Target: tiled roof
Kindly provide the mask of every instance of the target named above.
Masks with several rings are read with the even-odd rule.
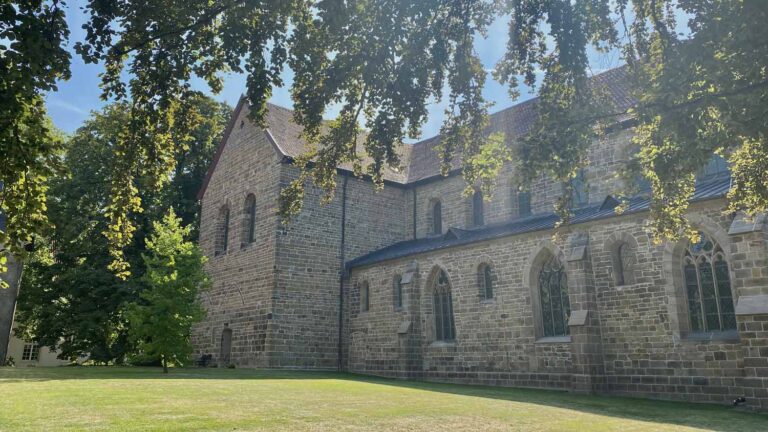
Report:
[[[497,224],[477,228],[467,229],[450,228],[447,233],[441,236],[400,242],[359,257],[346,263],[347,269],[376,263],[384,261],[437,250],[524,233],[553,229],[559,218],[555,213],[544,213]],[[730,188],[730,176],[721,176],[701,180],[697,182],[694,196],[691,201],[701,201],[724,196]],[[605,202],[589,206],[575,210],[571,220],[571,224],[578,224],[616,216],[615,205],[610,205],[610,199]],[[631,214],[649,210],[650,198],[639,196],[629,199],[629,206],[623,214]]]
[[[268,110],[266,118],[267,131],[271,136],[272,140],[284,157],[295,158],[303,154],[307,146],[306,141],[302,138],[301,133],[302,129],[293,119],[293,111],[289,109],[276,105],[268,103]],[[383,174],[384,180],[403,184],[407,181],[404,168],[398,172],[385,166]],[[410,150],[409,146],[402,146],[401,158],[403,167],[406,166],[409,156]],[[348,171],[352,171],[353,168],[351,163],[339,164],[340,169]],[[362,158],[364,168],[372,159],[366,155]],[[358,145],[360,155],[365,154],[362,148],[363,140],[365,139],[360,139]]]
[[[267,127],[263,132],[267,139],[281,156],[292,159],[301,155],[307,147],[307,142],[301,137],[301,127],[293,121],[293,111],[275,104],[267,103],[267,112],[265,120]],[[241,96],[220,141],[197,196],[198,201],[202,199],[236,121],[240,116],[243,109],[249,109],[246,97]],[[383,174],[384,180],[400,184],[406,184],[406,169],[404,168],[399,172],[386,167]],[[402,166],[406,166],[411,150],[408,146],[402,146]],[[341,164],[338,169],[352,171],[351,164]]]
[[[538,98],[533,98],[492,114],[489,117],[488,133],[504,132],[506,140],[513,141],[527,134],[535,122],[537,115]],[[629,92],[629,86],[626,67],[618,67],[593,76],[591,81],[602,95],[613,105],[612,109],[618,112],[624,111],[634,104]],[[439,160],[434,148],[440,141],[440,136],[436,136],[414,144],[408,169],[408,183],[439,175]],[[460,159],[453,160],[454,169],[460,168]],[[616,121],[621,121],[626,119],[619,117]]]
[[[386,167],[383,174],[384,179],[393,183],[406,184],[415,182],[440,175],[440,163],[434,147],[439,143],[440,135],[416,143],[401,146],[401,158],[402,170],[396,171]],[[283,157],[296,158],[305,151],[307,143],[301,136],[301,127],[293,121],[293,110],[269,103],[266,118],[266,135]],[[507,140],[514,140],[524,135],[529,131],[536,119],[538,98],[533,98],[489,115],[488,133],[504,132]],[[615,109],[622,111],[632,105],[629,90],[626,67],[619,67],[596,75],[591,78],[592,82],[604,91],[606,98],[613,103]],[[198,197],[202,197],[233,124],[243,108],[248,109],[248,104],[241,98],[223,137]],[[351,164],[341,164],[338,169],[352,171]],[[454,169],[460,168],[460,158],[453,160]],[[363,161],[364,167],[371,160],[366,157]]]
[[[439,175],[439,160],[434,148],[440,141],[440,135],[409,145],[404,145],[402,159],[404,169],[400,172],[385,171],[385,179],[395,182],[408,183]],[[293,120],[293,110],[268,103],[267,127],[283,155],[290,157],[298,157],[304,150],[306,143],[301,137],[301,128]],[[538,98],[533,98],[489,115],[488,133],[504,132],[507,140],[514,140],[528,133],[536,119]],[[593,76],[591,81],[602,90],[609,101],[614,104],[614,109],[622,111],[631,106],[633,102],[630,96],[625,67],[618,67]],[[456,159],[453,165],[457,170],[460,166],[460,160]],[[347,166],[339,166],[343,169],[352,169]]]

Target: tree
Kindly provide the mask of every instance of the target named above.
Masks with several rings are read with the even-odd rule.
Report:
[[[634,141],[639,149],[639,160],[643,173],[651,182],[653,190],[651,208],[653,228],[657,238],[676,238],[684,228],[690,237],[697,238],[695,231],[690,229],[684,217],[693,193],[695,173],[716,153],[729,160],[734,186],[728,194],[730,211],[742,210],[752,216],[768,210],[768,118],[765,114],[768,98],[768,30],[763,23],[768,19],[768,3],[759,0],[679,1],[680,6],[689,17],[690,37],[682,39],[675,30],[675,16],[670,4],[659,5],[650,0],[641,3],[648,25],[644,28],[637,24],[628,28],[633,44],[626,44],[625,49],[635,76],[636,97],[639,103],[633,111],[639,122]]]
[[[0,274],[4,273],[7,253],[25,256],[23,245],[31,241],[33,236],[46,228],[46,179],[57,173],[62,137],[53,127],[47,116],[42,94],[55,88],[56,80],[69,78],[69,53],[63,48],[69,34],[59,2],[45,2],[32,0],[16,3],[0,2],[0,212],[8,217],[7,229],[0,231]],[[7,284],[0,277],[0,290]]]
[[[189,225],[191,229],[190,240],[196,241],[199,233],[200,203],[197,196],[207,172],[212,163],[214,154],[221,139],[226,125],[229,121],[232,114],[232,108],[224,103],[217,102],[209,97],[199,94],[192,98],[194,109],[188,114],[199,116],[194,121],[195,127],[190,130],[188,140],[183,148],[179,149],[174,157],[175,165],[167,185],[162,189],[153,206],[154,210],[148,213],[151,220],[159,220],[167,209],[172,207],[181,219],[183,225]]]
[[[36,240],[37,249],[26,265],[18,300],[16,317],[17,331],[34,337],[42,345],[56,347],[60,358],[71,359],[87,353],[93,361],[105,363],[112,361],[121,362],[129,350],[124,314],[124,304],[135,300],[142,287],[137,278],[119,279],[107,267],[109,263],[108,242],[102,234],[108,223],[102,212],[109,202],[109,169],[115,133],[125,121],[125,108],[120,105],[110,105],[85,123],[67,143],[67,151],[63,161],[67,172],[48,181],[50,189],[47,195],[49,223],[52,227]],[[140,257],[142,238],[140,234],[126,250],[126,255],[134,265],[138,276],[144,272]],[[142,221],[134,215],[135,224],[143,225]]]
[[[147,269],[143,279],[149,288],[140,294],[141,301],[131,305],[128,310],[128,320],[130,324],[130,334],[139,351],[151,356],[160,356],[164,373],[168,373],[168,364],[185,365],[192,352],[190,340],[191,326],[204,317],[204,310],[198,299],[199,294],[209,286],[209,280],[203,268],[206,259],[197,245],[189,240],[190,226],[184,227],[171,208],[161,222],[153,222],[154,232],[147,241],[148,254],[142,254]]]
[[[292,91],[296,119],[312,148],[296,161],[303,173],[282,192],[280,211],[286,218],[300,211],[304,187],[310,181],[333,194],[336,166],[346,161],[381,185],[383,167],[399,165],[397,148],[406,136],[417,137],[427,115],[426,105],[437,98],[448,97],[439,155],[445,175],[455,157],[461,157],[468,191],[479,185],[489,197],[499,164],[515,163],[524,180],[544,173],[567,185],[586,160],[586,146],[605,123],[627,113],[637,117],[638,164],[653,187],[651,214],[657,238],[676,237],[685,226],[684,214],[693,189],[694,172],[715,150],[730,160],[735,184],[730,194],[731,209],[753,214],[768,210],[766,115],[766,20],[768,3],[759,0],[466,0],[216,0],[90,0],[85,9],[89,16],[85,40],[76,43],[76,51],[88,62],[104,62],[103,96],[130,103],[126,131],[118,138],[111,176],[112,196],[106,210],[110,223],[107,235],[113,255],[112,270],[127,278],[129,265],[121,252],[136,231],[129,215],[143,210],[135,180],[143,176],[150,189],[165,181],[175,162],[173,157],[188,138],[197,117],[189,115],[192,80],[205,80],[214,92],[221,89],[221,72],[246,72],[252,119],[261,122],[272,87],[282,85],[281,73],[287,63],[295,73]],[[508,48],[495,69],[496,79],[509,85],[513,98],[521,85],[539,86],[539,119],[529,135],[511,147],[485,136],[487,105],[481,92],[487,76],[473,48],[473,37],[484,34],[489,23],[499,16],[509,17]],[[630,69],[638,105],[630,113],[614,111],[600,100],[601,90],[589,85],[587,47],[619,51]],[[567,222],[570,191],[566,188],[556,209]],[[330,105],[341,105],[339,117],[324,125],[323,114]],[[676,16],[689,18],[687,36],[678,35]],[[58,1],[46,10],[37,0],[34,19],[45,21],[42,11],[57,10]],[[20,21],[2,17],[2,26],[21,29]],[[45,91],[51,80],[34,81],[36,91]],[[366,156],[355,151],[361,140]],[[18,173],[22,167],[9,165],[11,173]],[[66,70],[64,60],[53,70]],[[2,208],[16,212],[17,205]]]
[[[134,350],[128,339],[129,326],[125,316],[126,305],[137,301],[146,284],[141,279],[146,270],[141,255],[146,252],[145,240],[151,228],[151,221],[160,220],[169,208],[174,208],[185,225],[196,225],[199,218],[199,206],[196,195],[231,111],[230,107],[200,95],[193,103],[203,119],[192,133],[194,139],[188,143],[188,149],[175,156],[178,162],[170,182],[159,190],[142,187],[140,197],[147,207],[145,212],[131,215],[131,222],[138,228],[132,241],[123,252],[133,271],[129,277],[120,279],[110,269],[109,243],[102,234],[110,224],[103,211],[110,203],[110,167],[116,142],[127,121],[130,108],[125,104],[111,104],[96,113],[66,142],[67,151],[62,163],[67,172],[49,180],[47,197],[49,222],[53,228],[37,236],[36,243],[37,249],[27,262],[18,301],[16,319],[18,332],[35,337],[42,345],[56,347],[59,357],[73,359],[85,354],[98,363],[121,362]],[[197,231],[193,227],[190,240],[196,240]]]

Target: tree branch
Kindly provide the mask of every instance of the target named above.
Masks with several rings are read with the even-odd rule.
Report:
[[[211,22],[220,14],[242,2],[240,1],[236,1],[231,3],[222,5],[209,11],[189,25],[162,32],[156,34],[139,42],[131,47],[123,49],[116,47],[112,53],[114,56],[123,56],[145,46],[150,43],[163,38],[183,33],[200,27]]]
[[[768,79],[742,87],[716,93],[709,94],[683,102],[677,103],[670,106],[666,104],[657,102],[634,106],[634,108],[661,108],[661,111],[669,112],[678,110],[693,105],[701,103],[714,99],[721,99],[739,95],[763,87],[768,87]],[[616,117],[629,114],[631,107],[624,110],[577,119],[567,124],[568,126],[586,122],[592,122]]]

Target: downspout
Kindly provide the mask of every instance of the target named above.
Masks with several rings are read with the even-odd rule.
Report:
[[[413,192],[413,211],[412,218],[413,240],[416,240],[417,236],[416,218],[417,214],[417,198],[416,187],[414,186],[412,190]]]
[[[338,316],[338,363],[337,367],[340,372],[343,368],[343,314],[344,300],[343,289],[344,277],[346,272],[345,265],[345,243],[346,209],[347,186],[348,180],[348,175],[343,172],[342,197],[342,201],[340,251],[339,293],[338,305],[339,309]]]

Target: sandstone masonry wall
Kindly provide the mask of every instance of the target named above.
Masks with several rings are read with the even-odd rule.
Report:
[[[689,221],[720,244],[727,260],[739,329],[706,334],[691,332],[681,265],[685,242],[653,244],[647,234],[647,213],[618,216],[563,228],[556,235],[548,229],[416,254],[345,270],[344,262],[402,241],[432,237],[432,204],[442,202],[442,235],[450,228],[472,229],[472,199],[463,195],[466,185],[460,175],[403,185],[388,183],[378,192],[370,181],[339,173],[334,198],[323,205],[323,192],[308,185],[302,211],[287,227],[279,223],[276,213],[279,191],[297,176],[297,168],[286,161],[265,134],[247,121],[245,109],[235,123],[203,199],[200,239],[215,286],[204,297],[209,318],[195,328],[193,341],[198,354],[213,354],[215,363],[243,366],[344,370],[386,376],[484,384],[551,388],[590,393],[608,393],[722,403],[744,394],[751,406],[768,409],[768,230],[765,225],[736,229],[735,215],[722,213],[726,203],[721,198],[692,204]],[[628,191],[617,174],[632,155],[631,129],[614,132],[595,140],[588,153],[590,165],[585,169],[589,204],[601,204],[607,195],[619,195]],[[546,256],[556,256],[565,268],[571,311],[568,336],[544,337],[539,303],[538,270]],[[513,169],[505,168],[499,177],[495,194],[482,204],[485,226],[510,221],[519,216]],[[449,277],[456,331],[455,341],[436,341],[433,286],[441,268]],[[551,212],[563,186],[543,176],[530,184],[532,213]],[[245,199],[252,192],[257,200],[256,242],[245,243]],[[623,283],[617,275],[617,245],[626,244],[633,261]],[[230,208],[229,247],[225,253],[216,253],[221,240],[221,210]],[[494,296],[488,300],[481,295],[479,267],[490,265]],[[403,306],[395,304],[395,278],[402,280]],[[362,286],[369,286],[369,309],[362,307]]]
[[[465,228],[472,228],[472,199],[463,195],[467,184],[459,174],[413,186],[416,193],[416,238],[432,237],[432,208],[435,202],[440,200],[442,209],[442,226],[444,234],[450,227]],[[632,130],[628,129],[609,133],[595,140],[588,150],[589,165],[585,169],[588,200],[588,204],[599,204],[609,195],[617,196],[626,193],[628,189],[619,175],[620,170],[630,158]],[[498,178],[496,188],[492,196],[484,201],[483,208],[485,225],[506,222],[519,216],[517,197],[518,185],[511,168],[508,166],[503,169]],[[563,185],[545,176],[541,176],[528,186],[531,198],[531,210],[533,214],[552,212],[556,201],[562,195]]]
[[[195,327],[193,333],[193,344],[198,355],[211,354],[215,363],[255,366],[267,366],[271,343],[268,336],[272,310],[272,295],[276,281],[274,271],[276,248],[276,233],[278,224],[275,198],[279,192],[281,161],[262,130],[252,127],[247,119],[247,110],[242,110],[234,125],[203,198],[200,231],[200,244],[209,259],[207,269],[213,281],[212,289],[201,297],[207,311],[207,318]],[[228,247],[225,253],[215,254],[215,246],[220,230],[220,211],[225,205],[230,210],[230,221]],[[246,218],[245,199],[250,194],[254,194],[256,201],[256,217],[255,242],[246,243]],[[231,330],[231,352],[228,359],[223,358],[222,343],[225,328]]]
[[[568,252],[568,232],[552,242],[550,231],[542,231],[428,253],[354,269],[348,285],[350,293],[349,368],[355,372],[389,376],[407,376],[409,371],[400,369],[399,357],[405,355],[399,329],[404,321],[419,319],[423,375],[427,379],[486,384],[573,389],[574,353],[586,348],[569,341],[550,342],[536,335],[537,312],[532,307],[536,288],[531,266],[535,256],[542,250],[550,250],[564,259]],[[604,375],[601,390],[614,393],[696,401],[726,403],[745,392],[744,356],[739,339],[703,340],[680,334],[674,323],[680,317],[669,307],[670,295],[668,288],[672,276],[664,264],[665,247],[652,245],[643,229],[644,215],[633,215],[572,227],[572,233],[587,235],[598,308],[589,312],[599,316]],[[430,279],[436,268],[443,268],[450,277],[456,329],[456,342],[435,342]],[[633,285],[617,286],[613,277],[610,249],[614,242],[624,239],[631,235],[637,260]],[[723,201],[717,200],[696,205],[691,220],[703,222],[698,226],[714,236],[725,236],[732,218],[721,215]],[[393,275],[404,273],[409,266],[418,268],[417,284],[406,289],[407,295],[417,299],[413,310],[393,311],[391,296]],[[494,299],[480,299],[476,267],[481,263],[490,263],[494,273]],[[358,290],[364,280],[371,288],[370,311],[360,311]],[[576,282],[578,276],[569,266],[568,277],[572,307],[581,289]],[[738,257],[729,256],[730,263],[738,268]],[[762,332],[762,324],[745,324]],[[730,251],[739,249],[729,244]]]
[[[407,238],[406,219],[406,202],[403,189],[391,186],[377,192],[369,181],[339,175],[333,200],[325,205],[321,204],[323,192],[313,186],[307,188],[302,212],[286,228],[281,228],[277,241],[277,259],[275,267],[277,282],[274,304],[275,318],[273,367],[338,368],[339,334],[340,277],[343,268],[341,251],[342,233],[342,212],[345,221],[344,232],[344,261],[348,260]],[[297,174],[297,168],[284,164],[281,183],[288,184]],[[341,207],[346,194],[346,209]]]

